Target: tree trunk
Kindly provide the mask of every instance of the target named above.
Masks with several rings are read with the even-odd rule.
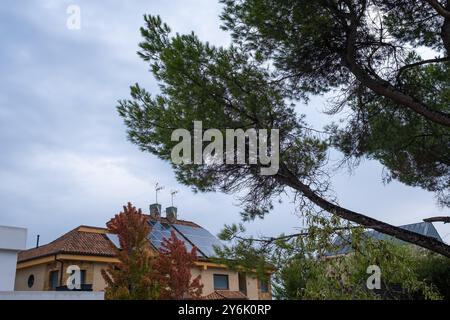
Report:
[[[424,222],[443,222],[444,224],[449,223],[450,223],[450,217],[430,217],[432,218],[423,219]]]
[[[326,211],[339,217],[377,231],[404,241],[430,250],[450,258],[450,246],[433,238],[429,237],[391,225],[387,223],[377,220],[356,212],[346,209],[328,201],[318,195],[306,185],[296,178],[287,168],[284,164],[280,164],[280,170],[277,177],[282,182],[303,194],[307,198],[316,205]]]

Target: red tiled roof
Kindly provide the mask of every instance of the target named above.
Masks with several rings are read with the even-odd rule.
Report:
[[[39,247],[26,250],[19,252],[18,257],[18,262],[22,262],[38,258],[62,253],[69,254],[95,255],[113,257],[115,256],[114,245],[106,236],[105,234],[97,232],[88,232],[80,231],[80,228],[98,230],[107,230],[103,228],[85,226],[81,226],[63,235],[57,239],[45,245]],[[200,228],[202,227],[193,222],[184,220],[177,220],[177,224]],[[165,217],[159,217],[160,221],[164,223],[170,223]],[[153,219],[147,214],[148,219],[151,220]]]
[[[212,293],[206,296],[202,297],[203,300],[248,300],[248,298],[246,295],[239,291],[219,290],[217,290]]]
[[[55,240],[45,245],[35,248],[19,252],[18,257],[18,262],[22,262],[33,259],[53,255],[62,253],[69,254],[75,254],[90,255],[114,257],[115,255],[114,246],[105,234],[96,232],[87,232],[78,230],[81,228],[80,226]],[[84,228],[90,228],[88,227],[82,227]]]

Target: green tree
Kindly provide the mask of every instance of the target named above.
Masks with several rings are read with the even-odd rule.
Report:
[[[450,1],[422,0],[307,1],[235,0],[223,0],[225,7],[222,17],[225,30],[231,31],[234,41],[273,62],[278,78],[290,92],[289,98],[325,93],[331,90],[338,91],[335,104],[330,108],[330,113],[337,113],[345,109],[350,110],[353,115],[344,128],[331,130],[333,145],[339,148],[349,160],[366,157],[378,160],[388,169],[385,181],[395,179],[412,186],[419,186],[436,193],[440,204],[450,206],[450,76]],[[425,46],[435,55],[431,58],[421,58]]]
[[[441,281],[433,281],[427,278],[431,273],[425,275],[419,273],[425,253],[420,253],[409,247],[400,247],[382,241],[374,246],[367,248],[362,252],[354,252],[346,256],[323,259],[313,259],[302,256],[298,256],[288,261],[277,274],[278,283],[275,284],[275,296],[279,299],[388,299],[443,299],[444,293],[437,287],[445,283]],[[377,265],[381,271],[381,290],[369,290],[365,284],[368,278],[367,267]]]
[[[102,275],[107,285],[105,292],[105,298],[112,300],[153,300],[159,297],[160,286],[155,275],[153,267],[152,254],[148,239],[148,236],[151,230],[146,217],[142,212],[141,209],[137,210],[130,202],[128,205],[123,207],[123,211],[118,214],[107,224],[109,232],[118,236],[120,247],[115,249],[119,262],[109,266],[107,270],[102,270]]]
[[[259,176],[262,163],[249,165],[193,164],[172,164],[178,180],[198,191],[244,192],[242,199],[244,219],[263,217],[272,207],[272,201],[289,188],[294,191],[299,209],[324,210],[339,217],[443,254],[450,257],[450,247],[434,239],[401,229],[338,205],[330,192],[328,152],[331,145],[340,148],[348,158],[367,156],[381,161],[390,171],[389,178],[437,192],[441,203],[447,203],[449,165],[448,158],[449,143],[448,54],[448,9],[436,1],[372,1],[224,0],[223,28],[232,33],[234,44],[226,48],[213,46],[200,40],[193,34],[172,36],[170,29],[159,17],[145,16],[145,27],[141,28],[143,39],[139,55],[147,62],[160,87],[160,93],[153,96],[137,84],[131,87],[131,99],[121,101],[118,109],[128,128],[129,139],[143,150],[169,161],[176,142],[170,138],[174,129],[183,128],[192,131],[194,120],[202,121],[204,129],[280,129],[280,170],[272,176]],[[293,102],[330,91],[341,91],[340,99],[332,112],[350,108],[352,117],[344,126],[329,126],[330,139],[309,128],[302,115],[295,114]],[[419,45],[428,46],[442,56],[424,61],[416,50]],[[403,146],[401,152],[396,152],[395,147]],[[423,79],[427,85],[419,85]]]
[[[362,1],[257,1],[224,0],[225,7],[223,15],[224,29],[232,32],[234,41],[272,61],[280,78],[293,93],[291,97],[339,91],[329,113],[336,114],[345,109],[353,114],[343,127],[329,126],[330,144],[343,152],[347,160],[357,160],[348,164],[356,165],[362,157],[379,160],[386,168],[385,181],[396,179],[410,186],[419,186],[436,193],[440,204],[444,206],[450,206],[450,132],[449,128],[450,98],[450,1],[420,0],[392,1],[388,0]],[[426,58],[425,47],[435,56]]]
[[[232,267],[244,267],[246,272],[261,276],[254,268],[256,261],[263,260],[273,265],[275,272],[273,276],[273,295],[278,299],[300,300],[305,299],[440,299],[446,297],[448,283],[447,278],[450,259],[429,252],[421,248],[408,245],[399,245],[386,241],[378,241],[366,236],[363,228],[353,226],[340,220],[321,216],[311,216],[311,227],[296,235],[282,235],[278,237],[256,239],[244,236],[245,230],[236,226],[228,226],[221,234],[221,239],[231,241],[231,246],[218,252],[220,257],[219,261]],[[366,283],[369,276],[367,272],[368,267],[376,265],[381,271],[381,290],[369,290]]]
[[[417,272],[420,278],[424,279],[429,282],[434,284],[441,296],[443,296],[445,300],[450,300],[450,259],[434,254],[429,254],[421,257],[421,260],[417,268]]]

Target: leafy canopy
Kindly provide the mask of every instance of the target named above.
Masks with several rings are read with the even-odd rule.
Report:
[[[222,0],[226,8],[221,17],[224,22],[223,28],[232,33],[234,42],[253,52],[262,59],[273,62],[277,79],[283,82],[283,87],[291,100],[332,91],[336,101],[330,108],[330,113],[338,113],[344,109],[350,117],[339,130],[336,125],[330,130],[332,145],[342,151],[348,159],[358,160],[365,157],[378,160],[387,168],[386,182],[395,179],[411,186],[418,186],[436,193],[441,205],[450,206],[450,131],[449,127],[450,99],[450,9],[447,1],[447,15],[440,13],[430,4],[437,1],[411,0],[333,1],[329,0],[309,1],[287,0],[282,1],[262,0]],[[435,56],[429,59],[421,57],[427,48]],[[439,117],[447,119],[445,124],[439,121]]]
[[[155,261],[154,267],[156,271],[156,276],[159,281],[161,288],[160,295],[161,299],[179,300],[184,299],[199,299],[202,293],[203,286],[200,282],[201,278],[200,274],[192,280],[191,270],[195,265],[197,258],[196,247],[192,248],[191,252],[188,252],[183,241],[177,238],[175,233],[172,230],[170,239],[164,239],[160,252]]]
[[[271,71],[255,62],[251,54],[232,46],[228,48],[218,48],[202,42],[193,34],[169,36],[170,29],[157,17],[145,16],[146,26],[140,30],[145,40],[141,45],[140,57],[150,62],[152,73],[160,82],[161,93],[153,97],[137,84],[131,88],[132,100],[121,100],[118,109],[128,127],[129,139],[143,150],[148,151],[165,160],[170,160],[171,150],[179,142],[171,140],[172,130],[179,128],[193,130],[193,121],[202,120],[204,130],[211,128],[222,130],[229,128],[245,130],[249,128],[264,129],[280,128],[280,152],[282,160],[286,163],[295,175],[311,183],[318,183],[317,176],[321,176],[320,167],[325,163],[327,143],[312,135],[304,128],[305,124],[295,113],[292,105],[287,105],[285,90],[276,82],[271,81],[273,76]],[[242,189],[250,190],[243,200],[246,205],[245,215],[252,217],[265,214],[271,206],[271,198],[281,193],[286,186],[274,176],[259,176],[259,165],[189,165],[185,164],[177,165],[171,163],[179,181],[199,191],[216,191],[232,192]]]
[[[245,236],[245,229],[241,226],[231,225],[226,227],[221,234],[221,239],[230,243],[228,247],[219,251],[219,262],[226,264],[231,268],[253,274],[262,279],[267,278],[268,264],[274,272],[272,278],[273,296],[280,300],[327,299],[440,299],[448,297],[448,280],[450,259],[443,257],[413,246],[398,245],[387,241],[378,241],[366,236],[363,228],[353,226],[340,219],[318,215],[309,215],[309,227],[296,235],[281,235],[275,238],[254,238]],[[367,271],[368,267],[376,265],[381,270],[381,290],[369,290],[366,285],[367,280],[370,275]],[[341,255],[344,248],[351,251],[346,255]]]

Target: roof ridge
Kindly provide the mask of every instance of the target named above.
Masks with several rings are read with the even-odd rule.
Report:
[[[150,216],[151,215],[145,214],[144,214],[147,218],[148,219],[153,221],[157,220],[161,221],[166,222],[172,225],[173,224],[182,224],[189,225],[193,227],[201,228],[207,230],[195,222],[189,220],[179,219],[174,223],[172,223],[168,222],[166,217],[162,217],[162,215],[159,219],[155,219]]]
[[[19,252],[18,261],[21,262],[34,259],[45,256],[60,254],[74,254],[97,255],[113,256],[116,254],[113,250],[114,246],[104,233],[97,233],[82,231],[80,231],[78,227],[64,234],[55,240],[45,245],[39,247],[26,250]]]
[[[106,227],[102,227],[89,225],[81,225],[76,228],[74,229],[86,228],[101,229],[107,230],[107,228]],[[82,232],[84,231],[79,231]]]

